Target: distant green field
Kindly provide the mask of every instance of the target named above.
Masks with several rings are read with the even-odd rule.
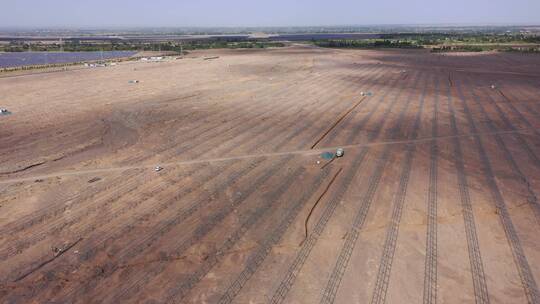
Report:
[[[150,43],[119,43],[115,42],[89,43],[65,43],[61,45],[57,43],[50,44],[34,43],[15,43],[0,45],[0,52],[26,52],[30,51],[39,52],[56,52],[60,51],[69,52],[84,52],[107,51],[174,51],[179,53],[186,50],[207,49],[219,49],[256,48],[283,47],[284,43],[265,41],[238,41],[216,40],[201,40],[199,41],[189,41],[180,43],[174,42]]]
[[[500,51],[523,52],[536,53],[540,52],[540,36],[535,35],[513,34],[465,33],[456,34],[448,33],[402,33],[398,34],[382,34],[380,39],[348,40],[343,39],[325,40],[314,40],[310,42],[320,47],[343,48],[357,48],[361,49],[382,48],[429,48],[433,52],[467,52]]]
[[[414,41],[408,41],[384,39],[367,39],[363,40],[321,40],[313,41],[314,44],[321,47],[342,48],[423,48],[423,46],[418,44]]]

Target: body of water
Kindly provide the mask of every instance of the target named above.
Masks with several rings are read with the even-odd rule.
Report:
[[[132,51],[105,51],[103,52],[12,52],[0,53],[0,68],[16,67],[34,65],[56,64],[63,63],[83,62],[88,61],[94,61],[104,59],[110,59],[128,57],[132,56],[138,52]]]

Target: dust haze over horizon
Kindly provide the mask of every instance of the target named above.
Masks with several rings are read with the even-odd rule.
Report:
[[[279,26],[315,26],[394,24],[540,24],[540,1],[528,0],[460,0],[444,2],[425,0],[400,1],[396,0],[366,1],[341,0],[337,1],[303,0],[292,2],[283,0],[267,1],[263,3],[244,0],[225,1],[205,0],[194,2],[166,0],[146,1],[130,0],[109,1],[99,0],[87,2],[60,0],[45,1],[31,0],[4,2],[0,14],[0,27],[236,27]]]

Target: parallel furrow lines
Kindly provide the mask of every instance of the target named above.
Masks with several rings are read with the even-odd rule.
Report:
[[[392,215],[390,225],[387,230],[385,242],[374,289],[371,301],[372,304],[386,303],[386,295],[390,279],[391,270],[399,232],[399,227],[410,174],[416,145],[412,144],[408,144],[405,160],[401,173],[398,191],[394,198]]]
[[[540,166],[540,160],[538,156],[535,152],[529,145],[524,138],[519,134],[514,135],[520,146],[524,149],[535,165]],[[519,112],[515,106],[508,99],[504,94],[501,94],[506,105],[510,107],[513,113],[517,115],[521,122],[525,124],[529,128],[537,135],[540,135],[540,132],[537,131],[521,112]],[[485,94],[495,108],[499,116],[502,120],[506,127],[512,130],[516,130],[516,128],[508,118],[504,112],[490,94]],[[492,120],[488,117],[486,112],[481,104],[478,99],[478,98],[473,89],[470,90],[472,97],[480,107],[482,112],[485,117],[487,117],[490,130],[497,130]]]
[[[259,133],[263,133],[268,130],[268,127],[276,124],[269,121],[265,118],[275,117],[287,110],[301,109],[299,110],[305,109],[305,104],[299,103],[296,97],[301,95],[301,91],[297,90],[293,95],[287,95],[287,103],[279,103],[279,107],[276,107],[274,103],[269,102],[264,104],[263,108],[258,107],[253,111],[261,113],[254,117],[250,117],[249,120],[241,120],[232,127],[228,128],[214,136],[209,137],[209,140],[204,141],[199,145],[192,145],[174,149],[174,156],[190,151],[197,147],[208,143],[210,139],[219,137],[221,142],[225,142],[229,139],[237,139],[241,137],[241,135],[245,135],[253,132],[253,128],[250,122],[263,120],[264,124],[257,124],[260,131]],[[200,158],[203,154],[198,154],[197,157]],[[294,120],[296,119],[296,115],[292,115]],[[333,76],[327,76],[327,78],[331,78]],[[197,136],[197,140],[200,140],[199,136]],[[337,81],[335,85],[338,85]],[[244,109],[242,112],[246,112]]]
[[[247,109],[246,107],[236,111],[244,114],[252,112],[260,113],[256,115],[250,115],[248,119],[240,119],[244,116],[240,116],[229,121],[228,124],[232,121],[238,121],[231,126],[223,125],[216,125],[209,129],[210,132],[207,136],[206,131],[200,132],[195,132],[192,138],[187,141],[181,141],[187,143],[184,145],[177,146],[167,150],[170,151],[164,155],[167,157],[175,157],[183,153],[186,153],[196,148],[209,144],[212,139],[219,138],[220,142],[224,142],[228,138],[237,138],[241,135],[252,132],[252,124],[255,122],[265,121],[265,124],[256,124],[260,127],[271,124],[266,119],[277,116],[287,110],[300,109],[304,109],[304,104],[298,102],[296,97],[301,95],[302,91],[298,90],[293,94],[287,95],[287,102],[279,103],[279,107],[272,102],[263,103],[261,107],[260,101],[249,104]],[[332,79],[333,74],[328,75],[322,75],[317,78],[325,76],[325,79]],[[279,94],[284,95],[289,91],[284,89]],[[294,84],[290,84],[287,88],[293,88]],[[280,95],[272,97],[276,100]],[[197,157],[201,157],[203,155],[198,153]],[[267,128],[262,128],[263,133]],[[197,127],[192,130],[197,131]],[[249,109],[251,107],[254,109]]]
[[[303,147],[307,145],[309,141],[312,141],[314,137],[321,133],[324,128],[327,128],[327,124],[322,124],[322,114],[318,117],[310,120],[310,123],[306,124],[301,128],[301,132],[310,128],[318,123],[321,125],[313,130],[312,134],[305,134],[304,139],[300,139],[299,147]],[[364,100],[351,114],[347,116],[340,124],[345,124],[345,122],[350,122],[353,118],[354,114],[369,104],[369,100]],[[367,80],[372,82],[376,82],[377,80],[385,75],[384,73],[387,69],[378,69],[375,71],[378,71],[376,75],[371,75]],[[331,132],[332,136],[328,136],[325,138],[331,139],[329,138],[339,137],[340,132],[349,128],[345,125],[344,127],[335,129]],[[300,133],[298,130],[290,134],[291,138],[296,136]],[[321,146],[325,146],[323,145],[330,140],[323,140]],[[282,147],[279,144],[275,149]],[[357,84],[352,83],[353,87]]]
[[[365,158],[368,152],[369,148],[363,148],[355,158],[341,183],[341,186],[333,195],[315,226],[312,232],[304,242],[296,257],[289,267],[279,286],[270,301],[272,303],[282,303],[284,300],[286,295],[292,286],[298,273],[303,265],[331,217],[348,189]]]
[[[307,124],[302,124],[302,126],[293,132],[285,136],[281,137],[282,139],[280,144],[276,146],[273,146],[274,150],[277,150],[297,135],[305,131],[309,127],[317,122],[324,121],[324,117],[330,109],[336,108],[336,104],[333,102],[329,102],[330,96],[327,97],[323,95],[318,97],[319,101],[317,102],[317,106],[314,106],[312,110],[306,115],[301,115],[311,122]],[[330,86],[327,90],[331,92],[336,91],[343,93],[345,90],[337,85],[333,85],[335,86]],[[291,126],[298,124],[298,119],[296,118],[300,115],[292,115]],[[309,119],[310,113],[320,113],[318,117]],[[374,71],[378,71],[376,75],[381,75],[382,73],[381,68],[375,68]],[[319,103],[324,103],[323,107],[318,107]],[[355,85],[351,83],[347,88],[353,87]],[[306,136],[306,139],[311,139],[311,136]],[[303,145],[302,141],[299,146]],[[370,71],[362,71],[365,73]],[[375,76],[371,75],[370,78]],[[303,105],[302,108],[306,108]],[[287,126],[286,130],[290,126]]]
[[[454,136],[453,142],[455,157],[454,163],[457,173],[457,179],[464,222],[467,245],[475,298],[476,304],[490,304],[482,259],[476,229],[475,219],[470,196],[467,175],[465,170],[463,154],[460,139]],[[459,134],[457,126],[455,110],[453,104],[453,100],[450,87],[448,87],[447,97],[448,99],[448,108],[450,115],[450,122],[452,131],[455,135]]]
[[[323,98],[315,100],[308,104],[305,104],[298,108],[296,112],[290,115],[289,123],[282,121],[278,114],[277,121],[268,121],[268,125],[276,125],[280,126],[278,130],[272,132],[272,138],[277,137],[283,137],[274,135],[276,134],[281,134],[286,131],[291,127],[298,124],[298,120],[297,117],[304,117],[304,119],[309,119],[309,116],[316,112],[321,113],[320,116],[325,115],[326,112],[333,108],[336,108],[338,105]],[[249,134],[244,135],[248,137],[247,141],[243,136],[235,136],[234,141],[228,142],[229,148],[217,151],[221,154],[230,153],[233,149],[237,149],[243,146],[248,146],[251,141],[256,139],[263,135],[268,135],[268,126],[266,125],[262,125],[257,128],[258,132],[252,129]],[[337,90],[340,85],[335,85],[328,88],[329,91]],[[308,124],[303,124],[303,126],[298,129],[301,132],[305,130]],[[283,136],[286,144],[288,136]],[[237,145],[233,143],[237,141],[241,143]],[[317,119],[310,119],[310,121],[317,121]],[[272,146],[274,150],[276,150],[276,146]],[[268,141],[262,140],[263,144]],[[337,91],[343,91],[342,89]]]
[[[264,157],[256,160],[246,167],[228,174],[227,179],[217,184],[211,193],[206,194],[200,197],[194,202],[177,210],[171,210],[172,214],[165,219],[158,222],[151,232],[143,236],[139,236],[125,248],[121,248],[121,252],[114,256],[119,262],[123,259],[132,258],[146,250],[162,236],[202,208],[203,208],[212,202],[208,198],[221,192],[258,167],[264,161]],[[81,249],[81,256],[83,260],[90,261],[100,250],[104,249],[106,245],[117,239],[129,234],[134,227],[133,224],[126,223],[120,229],[116,229],[108,236],[89,243],[91,247]],[[169,211],[169,206],[173,204],[183,197],[199,188],[205,183],[227,172],[222,170],[221,174],[216,174],[207,181],[201,184],[198,184],[186,190],[181,191],[173,197],[158,205],[158,208],[149,209],[145,212],[136,215],[133,219],[133,223],[140,222],[147,218],[159,216],[163,212]],[[76,294],[82,293],[94,287],[100,277],[92,277],[87,280],[84,287],[77,290],[66,290],[68,297],[72,297]],[[107,275],[111,275],[118,269],[119,264],[108,269]]]
[[[371,301],[372,304],[380,304],[386,302],[386,296],[390,278],[391,270],[399,232],[399,227],[406,194],[416,148],[416,144],[408,144],[404,162],[402,168],[398,187],[398,191],[394,197],[392,215],[389,227],[388,227],[376,281]],[[421,120],[423,109],[425,93],[425,86],[420,99],[420,104],[414,124],[412,138],[417,138],[419,125]]]
[[[490,162],[481,139],[478,135],[473,136],[478,152],[482,166],[482,170],[486,179],[491,196],[493,200],[511,250],[518,272],[519,273],[528,303],[540,303],[538,288],[528,261],[525,254],[514,225],[512,221],[503,197],[497,185],[494,173]],[[476,127],[465,98],[459,86],[458,93],[463,104],[468,121],[474,132],[476,132]]]
[[[139,285],[138,283],[137,285]]]
[[[374,197],[379,185],[390,155],[391,147],[387,146],[382,155],[378,160],[374,173],[370,176],[368,184],[369,185],[361,203],[361,206],[356,215],[352,226],[347,233],[347,237],[339,255],[322,297],[320,303],[333,303],[342,279],[351,257],[357,240]]]
[[[332,137],[338,137],[341,132],[351,129],[354,125],[354,118],[356,113],[357,113],[368,105],[369,101],[374,98],[370,98],[364,101],[349,115],[345,119],[342,123],[344,126],[340,128],[333,131],[334,132]],[[371,86],[365,89],[365,90],[369,91],[374,89],[379,83],[379,79],[385,76],[384,72],[386,69],[382,72],[368,80],[370,80]],[[379,104],[377,102],[368,115],[363,118],[369,118],[375,112]],[[353,136],[349,136],[346,142],[350,144]],[[326,125],[320,127],[315,134],[318,134]],[[388,91],[386,91],[382,96],[380,100],[384,100],[383,99],[386,95]],[[323,147],[328,141],[326,140],[322,142]],[[358,122],[362,125],[362,120]],[[354,130],[351,134],[355,134]]]
[[[233,282],[224,293],[218,303],[231,303],[243,287],[262,264],[275,245],[279,243],[285,233],[296,218],[309,199],[312,197],[315,192],[305,192],[301,198],[296,203],[291,205],[292,207],[285,212],[285,216],[281,222],[276,227],[263,241],[261,246],[257,250],[256,252],[249,257],[243,269]],[[321,185],[323,181],[328,175],[329,171],[328,170],[324,170],[314,183],[312,189],[318,189]],[[330,182],[330,185],[335,179],[339,173],[338,171]]]
[[[200,145],[204,144],[213,138],[219,137],[223,134],[241,126],[247,125],[249,121],[257,121],[263,116],[269,114],[269,112],[278,112],[288,105],[281,103],[277,108],[274,103],[252,102],[247,101],[242,103],[235,103],[232,109],[224,111],[219,111],[206,117],[198,125],[194,125],[191,129],[183,134],[179,141],[161,147],[153,153],[163,155],[168,158],[172,156],[172,153],[177,154],[189,151]],[[237,114],[225,123],[208,125],[208,121],[221,117],[227,117],[231,114]],[[294,83],[290,83],[274,95],[275,99],[286,93],[288,89],[294,87]],[[149,157],[144,155],[126,159],[125,161],[131,163],[136,162],[140,162]],[[316,77],[304,80],[304,82],[316,80],[325,77],[326,80],[332,75],[320,75]],[[248,115],[254,112],[260,113],[256,115]],[[177,145],[178,142],[183,144]]]
[[[198,227],[193,235],[189,237],[186,241],[182,242],[173,250],[175,255],[180,255],[194,244],[205,236],[220,223],[229,214],[236,208],[242,204],[277,172],[294,158],[288,155],[273,166],[262,175],[255,179],[248,189],[244,191],[229,205],[221,208]],[[118,255],[118,260],[129,260],[146,250],[162,236],[202,208],[206,205],[205,200],[195,202],[188,208],[178,214],[170,220],[160,222],[158,226],[154,230],[155,232],[144,238],[140,238],[122,253]],[[155,267],[150,270],[146,269],[139,269],[140,275],[134,275],[135,269],[129,269],[130,277],[134,280],[125,282],[122,287],[114,294],[109,296],[115,302],[119,301],[129,295],[134,293],[148,282],[149,280],[163,271],[165,265],[160,265],[163,267]],[[234,180],[228,183],[225,183],[214,192],[217,193],[224,191]]]
[[[424,283],[423,304],[433,304],[437,302],[437,259],[438,255],[437,242],[437,189],[438,149],[437,140],[431,141],[430,154],[429,183],[427,202],[427,220],[426,243],[425,269],[424,276]],[[438,96],[435,96],[435,101],[434,112],[432,122],[432,137],[438,137]]]
[[[367,121],[371,118],[374,113],[376,113],[379,107],[383,102],[391,90],[387,89],[378,99],[375,103],[375,105],[371,108],[370,112],[359,121],[352,129],[352,131],[346,140],[346,143],[350,143],[350,144],[354,143],[356,138],[364,126]],[[394,87],[399,81],[398,79],[394,79],[394,81],[387,86],[389,87]],[[390,109],[388,108],[384,114],[384,118],[389,113]],[[352,121],[351,124],[352,126]]]
[[[281,198],[301,175],[305,172],[305,168],[299,168],[282,181],[280,185],[271,193],[267,197],[273,199],[269,202],[263,201],[261,205],[247,215],[247,220],[242,223],[240,227],[229,235],[224,243],[221,247],[210,254],[208,259],[186,279],[181,281],[177,286],[167,291],[167,302],[180,302],[195,285],[216,265],[217,265],[220,259],[220,255],[225,254],[233,248],[233,247],[246,233],[250,229],[269,212],[270,209],[276,206]]]
[[[381,179],[391,151],[391,147],[387,146],[377,164],[377,166],[373,173],[369,178],[368,189],[364,195],[359,208],[355,217],[351,229],[347,232],[347,237],[336,262],[320,301],[321,304],[328,304],[333,303],[344,275],[358,238],[368,213],[373,199]],[[399,118],[396,123],[388,130],[392,139],[398,131],[398,127],[402,122]],[[401,110],[399,117],[403,118],[412,98],[409,96]],[[404,87],[402,87],[387,110],[387,114],[397,101]],[[419,81],[419,76],[416,75],[413,86],[414,88]],[[415,124],[416,129],[420,124]]]
[[[515,160],[503,139],[499,134],[493,134],[498,147],[503,153],[504,158],[514,173],[526,188],[527,194],[527,200],[535,216],[536,222],[540,225],[540,209],[535,192],[531,189],[531,185],[528,178],[524,174]],[[490,131],[497,131],[492,119],[488,115],[482,104],[472,88],[470,91],[472,98],[476,103],[480,109],[483,115],[487,120]],[[513,136],[533,160],[538,160],[537,156],[525,140],[521,134],[514,134]],[[491,97],[488,93],[487,96],[496,108],[499,115],[503,120],[506,126],[512,130],[516,130],[515,126],[509,120],[504,113]],[[520,116],[523,122],[527,123],[528,128],[533,126],[522,116]],[[521,114],[517,111],[514,107],[514,112]]]
[[[342,186],[333,196],[317,222],[313,231],[304,242],[297,255],[289,267],[281,282],[271,298],[270,303],[276,304],[284,301],[287,294],[294,283],[296,277],[301,269],[325,228],[342,198],[345,194],[357,173],[357,169],[362,163],[370,148],[364,147],[359,153],[352,164],[343,181]],[[361,128],[369,120],[370,114],[368,114],[369,117],[362,120],[356,127]],[[377,131],[372,135],[373,139],[381,130],[382,124],[381,121],[378,125]],[[390,110],[391,106],[385,112],[383,117],[386,118]]]

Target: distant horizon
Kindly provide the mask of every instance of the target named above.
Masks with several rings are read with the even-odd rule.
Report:
[[[142,26],[128,25],[122,25],[78,26],[71,26],[67,25],[61,26],[4,26],[0,25],[0,30],[8,29],[35,30],[128,30],[151,29],[260,29],[301,28],[342,28],[353,27],[360,28],[383,27],[394,28],[407,27],[442,27],[530,27],[540,27],[540,22],[536,23],[520,23],[517,22],[513,23],[407,23],[403,23],[357,24],[323,24],[301,25],[271,25],[249,26],[222,25],[208,26],[158,26],[146,25]]]
[[[156,0],[151,2],[135,0],[117,0],[113,1],[97,0],[86,2],[63,0],[20,0],[3,3],[0,13],[0,28],[169,28],[210,28],[303,27],[359,26],[408,25],[414,26],[423,25],[511,25],[540,24],[540,0],[456,0],[449,2],[440,2],[429,0],[412,0],[408,1],[386,0],[371,2],[352,0],[338,0],[331,2],[320,0],[300,0],[293,2],[284,0],[262,1],[235,0],[225,1],[210,0],[190,1]]]

